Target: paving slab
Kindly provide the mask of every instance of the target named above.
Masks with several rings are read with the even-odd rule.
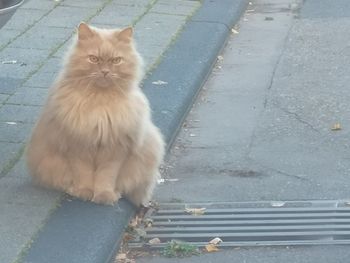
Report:
[[[32,128],[32,124],[25,123],[7,122],[0,122],[0,140],[1,142],[20,143],[24,142],[28,138]]]
[[[32,106],[42,106],[44,105],[48,95],[48,89],[37,88],[29,87],[21,87],[20,89],[16,91],[6,103],[9,104],[23,105]],[[52,79],[52,75],[48,78]]]

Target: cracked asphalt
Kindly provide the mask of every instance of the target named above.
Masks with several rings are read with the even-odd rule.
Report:
[[[298,1],[292,0],[256,0],[249,7],[238,28],[239,34],[232,34],[213,71],[198,97],[173,146],[165,167],[164,177],[179,180],[169,180],[158,187],[155,200],[159,202],[180,202],[253,201],[329,199],[350,199],[349,187],[350,107],[349,73],[350,37],[347,32],[350,26],[350,9],[345,8],[350,4],[345,1],[319,0]],[[270,247],[231,249],[184,259],[167,259],[155,256],[143,258],[136,262],[144,262],[280,262],[347,262],[350,255],[348,246],[300,246],[296,247]],[[341,130],[331,130],[339,122]]]
[[[320,5],[317,1],[273,0],[258,0],[249,7],[240,23],[239,34],[232,34],[212,73],[196,101],[179,134],[167,162],[168,168],[164,176],[180,180],[173,182],[167,182],[159,187],[156,196],[157,201],[164,202],[180,199],[184,202],[278,200],[349,199],[350,171],[349,153],[350,141],[350,107],[348,102],[350,94],[347,84],[350,68],[348,62],[350,37],[346,32],[350,25],[350,19],[344,15],[330,17],[325,0]],[[338,122],[343,129],[335,131],[331,127]],[[343,9],[340,0],[338,8],[332,12]]]

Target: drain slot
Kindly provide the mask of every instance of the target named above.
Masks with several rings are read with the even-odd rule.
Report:
[[[283,202],[283,207],[272,207],[272,202],[227,203],[187,204],[160,204],[160,209],[151,216],[153,223],[152,227],[146,229],[146,236],[143,242],[129,242],[130,247],[141,247],[146,245],[152,248],[161,248],[174,239],[192,243],[198,246],[205,246],[212,238],[219,237],[223,240],[220,247],[268,245],[301,245],[332,244],[350,244],[350,208],[345,201],[302,201],[298,202]],[[206,207],[204,215],[192,215],[185,212],[185,208],[199,208]],[[159,238],[162,243],[151,245],[147,242],[154,238]]]

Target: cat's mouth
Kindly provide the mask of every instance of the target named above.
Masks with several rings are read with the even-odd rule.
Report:
[[[105,76],[101,75],[103,76],[99,76],[95,78],[95,83],[99,86],[105,87],[106,86],[110,86],[113,82],[110,76]]]

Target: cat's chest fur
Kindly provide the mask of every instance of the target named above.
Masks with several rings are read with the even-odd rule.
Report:
[[[57,104],[56,110],[63,125],[67,129],[73,134],[83,141],[88,141],[93,144],[106,145],[117,144],[126,140],[131,141],[137,141],[138,130],[142,124],[143,112],[142,107],[145,107],[139,95],[135,93],[128,94],[127,96],[114,93],[101,92],[87,93],[77,93],[71,93],[69,99],[66,98],[64,104]]]

